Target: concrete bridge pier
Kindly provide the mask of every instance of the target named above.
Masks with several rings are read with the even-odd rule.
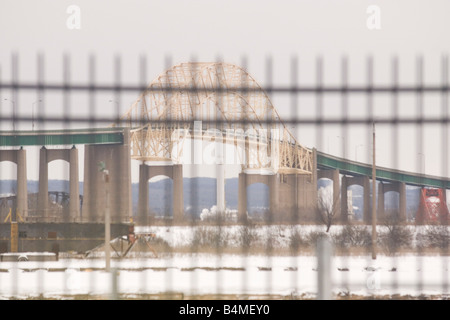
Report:
[[[74,146],[70,149],[49,149],[42,147],[40,151],[39,174],[38,207],[37,213],[38,217],[42,217],[46,220],[50,219],[49,214],[48,183],[48,163],[55,160],[63,160],[69,162],[70,167],[69,178],[69,195],[70,193],[69,211],[63,215],[62,220],[67,221],[74,221],[80,218],[79,191],[79,184],[78,151]]]
[[[225,192],[225,178],[224,165],[222,164],[217,164],[216,167],[216,197],[216,201],[217,209],[219,213],[225,213],[226,209]]]
[[[278,190],[277,180],[278,176],[276,175],[266,175],[256,174],[240,173],[238,183],[238,219],[241,221],[247,221],[247,187],[255,183],[263,183],[269,187],[269,194],[270,216],[279,207]]]
[[[247,219],[247,175],[244,173],[239,173],[238,180],[238,220],[241,221],[246,221]]]
[[[279,180],[280,179],[279,175],[275,174],[268,177],[269,195],[269,205],[270,219],[272,220],[274,219],[273,215],[275,215],[280,209],[280,204],[279,191],[280,187]]]
[[[271,211],[273,209],[274,219],[280,221],[288,221],[293,223],[304,222],[312,222],[316,221],[318,200],[317,195],[317,175],[295,174],[278,174],[275,185],[277,190],[274,195],[278,198],[276,206],[271,206]]]
[[[131,183],[131,168],[130,147],[129,130],[124,130],[123,144],[115,144],[85,145],[84,160],[84,181],[83,204],[81,216],[83,221],[96,222],[104,222],[106,203],[106,184],[103,175],[99,168],[99,164],[103,163],[106,169],[109,173],[108,189],[109,197],[109,206],[111,222],[122,222],[132,218]]]
[[[378,185],[378,204],[377,211],[378,219],[381,220],[386,218],[385,205],[384,206],[385,198],[385,193],[390,191],[394,191],[399,193],[399,204],[398,217],[401,222],[406,221],[406,184],[403,182],[398,182],[388,183],[380,182]]]
[[[22,218],[28,217],[28,207],[27,184],[27,178],[26,155],[26,150],[22,148],[18,150],[0,150],[0,162],[5,161],[9,161],[15,163],[17,167],[17,188],[16,193],[17,199],[17,203],[16,207],[17,211],[15,212],[12,212],[13,217],[12,218],[13,221],[17,221],[16,213],[17,212]]]
[[[69,152],[69,160],[70,166],[69,181],[70,185],[69,186],[70,193],[69,212],[69,218],[73,221],[80,218],[80,203],[79,198],[80,200],[79,185],[79,171],[78,154],[78,150],[74,146]]]
[[[183,172],[181,164],[160,166],[151,166],[144,163],[139,166],[139,188],[138,211],[138,223],[146,223],[149,211],[149,201],[148,196],[149,194],[148,181],[155,176],[162,175],[169,177],[173,180],[173,221],[181,221],[184,217],[183,179]]]
[[[25,219],[28,215],[28,208],[27,185],[27,179],[26,156],[26,151],[21,148],[21,149],[17,151],[17,212]],[[17,217],[16,220],[17,222]]]
[[[368,224],[372,223],[371,222],[371,216],[370,193],[371,195],[370,188],[370,180],[368,176],[363,176],[353,177],[343,176],[341,180],[341,218],[343,222],[348,222],[348,203],[347,188],[352,185],[358,185],[362,187],[364,191],[363,194],[363,207],[364,205],[363,214],[363,221]]]
[[[266,175],[239,173],[238,201],[238,211],[239,219],[244,221],[247,217],[247,187],[254,183],[265,183],[269,188],[269,216],[266,218],[272,221],[287,221],[296,222],[300,219],[303,221],[311,221],[315,219],[317,204],[317,180],[309,175],[295,174],[280,174]]]
[[[337,170],[319,170],[317,174],[317,179],[326,178],[332,180],[333,185],[332,208],[332,209],[335,213],[335,217],[339,217],[337,216],[340,215],[341,211],[341,205],[340,184],[340,174],[339,170],[335,169]],[[343,215],[341,215],[341,218],[343,218]]]

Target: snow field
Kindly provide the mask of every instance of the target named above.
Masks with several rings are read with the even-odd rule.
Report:
[[[101,252],[93,258],[83,259],[66,258],[63,254],[58,261],[36,262],[31,261],[13,262],[0,262],[0,297],[7,299],[14,297],[19,298],[28,298],[41,296],[60,298],[76,295],[99,295],[109,298],[112,294],[114,280],[122,297],[144,294],[179,293],[185,296],[215,294],[254,295],[278,295],[290,298],[314,298],[317,292],[317,259],[314,254],[293,256],[276,254],[276,248],[289,247],[289,235],[292,230],[290,226],[260,226],[253,229],[261,239],[268,235],[275,241],[273,255],[249,254],[181,253],[161,254],[156,259],[150,254],[134,255],[124,259],[112,259],[111,267],[114,272],[105,272],[105,263]],[[420,255],[413,253],[394,256],[379,254],[376,260],[372,260],[370,255],[333,256],[331,270],[332,288],[334,295],[344,296],[356,295],[364,297],[373,296],[437,296],[445,298],[450,296],[450,257],[443,255]],[[151,232],[171,246],[189,246],[195,233],[195,229],[204,227],[154,227],[148,228],[137,228],[137,232]],[[238,245],[239,228],[235,226],[227,226],[220,229],[228,234],[228,245]],[[301,226],[300,231],[304,234],[313,231],[324,231],[324,226]],[[340,232],[341,226],[332,226],[330,233]],[[416,235],[423,231],[419,228],[413,227]]]
[[[317,291],[317,262],[315,256],[276,256],[271,257],[259,256],[196,254],[176,254],[170,257],[154,259],[145,258],[139,259],[113,260],[111,267],[118,272],[116,276],[118,291],[125,295],[177,292],[187,295],[210,294],[244,294],[255,295],[268,294],[299,297],[304,296],[314,296]],[[449,292],[450,277],[449,268],[450,264],[449,257],[405,255],[397,257],[380,256],[374,261],[368,256],[332,257],[332,273],[333,293],[337,295],[353,294],[362,296],[399,294],[404,296],[435,295],[448,296]],[[105,262],[101,259],[63,259],[53,262],[0,262],[0,297],[30,297],[42,295],[52,297],[81,294],[110,296],[115,272],[104,272]]]

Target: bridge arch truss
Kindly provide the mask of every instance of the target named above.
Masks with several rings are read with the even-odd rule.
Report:
[[[116,125],[131,127],[131,150],[132,158],[144,161],[170,161],[180,164],[185,140],[196,138],[195,123],[202,123],[201,131],[204,138],[213,139],[217,138],[217,131],[212,138],[210,129],[215,129],[222,133],[224,142],[237,145],[244,131],[245,153],[246,157],[242,164],[242,170],[254,169],[269,170],[273,173],[313,174],[313,151],[299,144],[283,123],[268,96],[260,86],[244,69],[228,63],[212,63],[195,62],[180,64],[172,67],[158,76],[131,106]],[[237,134],[224,136],[231,131]],[[252,162],[250,159],[252,151],[254,153]]]

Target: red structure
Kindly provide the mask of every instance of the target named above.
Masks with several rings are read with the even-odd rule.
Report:
[[[448,222],[449,216],[449,212],[446,201],[446,193],[443,189],[421,188],[420,205],[416,217],[416,224],[433,223],[439,223]]]

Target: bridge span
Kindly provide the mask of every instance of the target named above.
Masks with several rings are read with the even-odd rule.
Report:
[[[163,174],[174,180],[173,218],[181,221],[184,217],[184,203],[182,183],[183,175],[183,164],[153,165],[141,163],[138,213],[132,213],[131,174],[131,136],[129,128],[114,127],[109,128],[66,130],[0,132],[0,161],[11,161],[17,163],[17,211],[23,219],[31,221],[102,221],[106,202],[106,185],[97,165],[102,161],[111,174],[108,191],[112,200],[110,204],[113,221],[125,221],[133,218],[138,221],[145,221],[148,214],[148,180],[153,176]],[[301,222],[312,221],[317,213],[318,194],[317,189],[317,180],[323,178],[328,178],[333,181],[334,199],[334,207],[341,212],[340,217],[343,222],[348,219],[347,188],[354,184],[364,187],[364,221],[369,222],[371,218],[370,201],[371,193],[372,165],[341,158],[311,149],[312,159],[312,172],[273,171],[262,174],[244,170],[239,174],[238,209],[241,218],[247,216],[247,187],[254,183],[263,183],[269,186],[269,205],[273,220],[285,220],[295,216]],[[377,190],[378,194],[377,217],[384,217],[384,194],[389,191],[399,192],[399,214],[402,219],[406,219],[406,185],[446,190],[450,188],[450,179],[382,167],[376,167]],[[64,217],[49,217],[48,186],[48,163],[58,158],[70,163],[70,174],[69,209]],[[40,146],[39,171],[39,190],[37,198],[37,208],[28,208],[28,193],[26,189],[26,153],[25,146]],[[84,167],[84,195],[79,194],[78,188],[79,178],[78,148],[81,144],[85,148]],[[83,196],[83,205],[78,201],[70,201]],[[236,138],[245,141],[245,135]],[[218,181],[218,190],[224,190]],[[200,137],[193,135],[192,139]],[[205,139],[211,139],[207,134]]]
[[[93,128],[84,129],[0,132],[0,161],[11,161],[17,165],[17,182],[16,207],[12,215],[18,213],[24,220],[47,222],[61,221],[70,222],[85,222],[103,221],[105,204],[105,198],[103,194],[106,189],[102,174],[97,167],[101,161],[110,171],[111,182],[108,186],[108,191],[112,200],[110,204],[112,221],[116,222],[128,220],[132,216],[131,207],[131,183],[129,137],[129,128]],[[50,217],[48,185],[48,163],[55,160],[63,160],[69,163],[70,167],[69,180],[69,208],[64,217]],[[24,147],[35,146],[40,147],[39,156],[39,190],[37,198],[37,208],[28,209],[28,202],[26,153]],[[79,202],[79,169],[78,146],[84,146],[84,188],[83,207]]]
[[[333,182],[333,186],[334,194],[340,194],[340,198],[334,197],[335,202],[334,207],[341,210],[341,219],[346,222],[348,215],[347,186],[348,187],[354,184],[359,185],[364,188],[364,207],[363,218],[368,224],[371,220],[370,199],[373,193],[370,186],[372,177],[372,164],[368,164],[354,161],[338,157],[321,152],[317,152],[317,158],[318,178],[330,178]],[[446,177],[441,177],[377,166],[376,167],[376,173],[378,200],[376,213],[379,220],[385,218],[385,208],[384,201],[386,192],[393,191],[398,192],[399,196],[398,212],[401,220],[406,220],[406,212],[407,208],[406,197],[406,186],[408,185],[422,188],[422,196],[419,210],[426,210],[424,202],[427,200],[422,198],[426,197],[425,189],[429,188],[441,190],[439,193],[442,197],[440,206],[444,213],[448,215],[445,190],[450,189],[450,179]]]
[[[450,189],[450,178],[436,176],[393,169],[384,167],[376,166],[376,178],[378,181],[391,183],[394,182],[404,183],[411,186],[438,188],[445,189]],[[327,169],[338,170],[343,174],[354,176],[372,176],[372,164],[367,164],[346,159],[338,157],[318,151],[317,154],[317,165],[318,169],[327,170]]]

